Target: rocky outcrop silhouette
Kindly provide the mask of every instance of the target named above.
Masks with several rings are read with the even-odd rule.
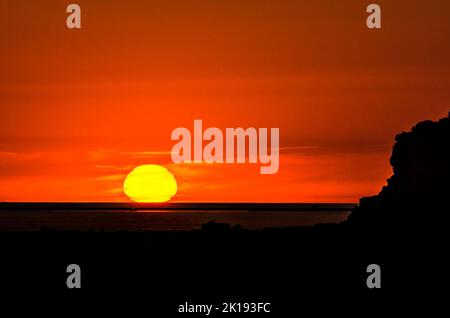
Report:
[[[346,223],[366,229],[371,228],[378,231],[382,229],[398,231],[407,228],[412,230],[431,224],[435,226],[442,222],[445,216],[450,210],[450,118],[446,117],[436,122],[432,121],[423,121],[414,126],[411,131],[402,133],[396,136],[390,163],[393,169],[393,175],[387,180],[387,184],[378,195],[362,198],[358,207],[354,209]]]

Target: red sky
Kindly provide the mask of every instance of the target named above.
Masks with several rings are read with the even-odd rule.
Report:
[[[374,1],[382,7],[382,30],[368,30],[365,24],[367,1],[344,0],[294,1],[219,0],[215,1],[76,1],[82,7],[82,30],[68,30],[65,25],[65,1],[0,1],[0,201],[128,201],[121,190],[124,177],[134,167],[141,164],[162,164],[172,171],[180,187],[173,201],[356,202],[359,197],[377,193],[391,172],[388,161],[395,134],[424,119],[436,119],[447,114],[450,108],[450,29],[448,1]],[[205,127],[279,127],[281,152],[279,174],[259,175],[259,165],[175,165],[170,162],[171,132],[176,127],[192,127],[194,119],[202,119]]]

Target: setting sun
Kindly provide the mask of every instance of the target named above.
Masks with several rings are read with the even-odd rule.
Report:
[[[123,191],[130,199],[136,202],[165,202],[170,200],[177,192],[177,183],[173,175],[169,170],[162,166],[161,165],[150,165],[142,165],[135,168],[129,173],[125,179],[123,186]]]

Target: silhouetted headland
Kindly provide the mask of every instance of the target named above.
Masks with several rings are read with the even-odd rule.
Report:
[[[421,231],[426,225],[436,227],[441,225],[444,218],[450,211],[450,118],[446,117],[436,122],[430,121],[423,121],[414,126],[411,131],[402,133],[396,136],[392,154],[390,160],[393,170],[393,174],[387,181],[387,185],[383,187],[379,194],[371,197],[362,198],[359,205],[351,214],[348,220],[349,224],[367,229],[371,228],[375,230],[388,229],[392,231],[413,230]]]

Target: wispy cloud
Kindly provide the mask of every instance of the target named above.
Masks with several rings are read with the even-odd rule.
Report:
[[[92,179],[92,180],[97,181],[115,181],[124,180],[124,179],[126,176],[126,174],[113,174],[111,175],[106,175],[93,178]]]

